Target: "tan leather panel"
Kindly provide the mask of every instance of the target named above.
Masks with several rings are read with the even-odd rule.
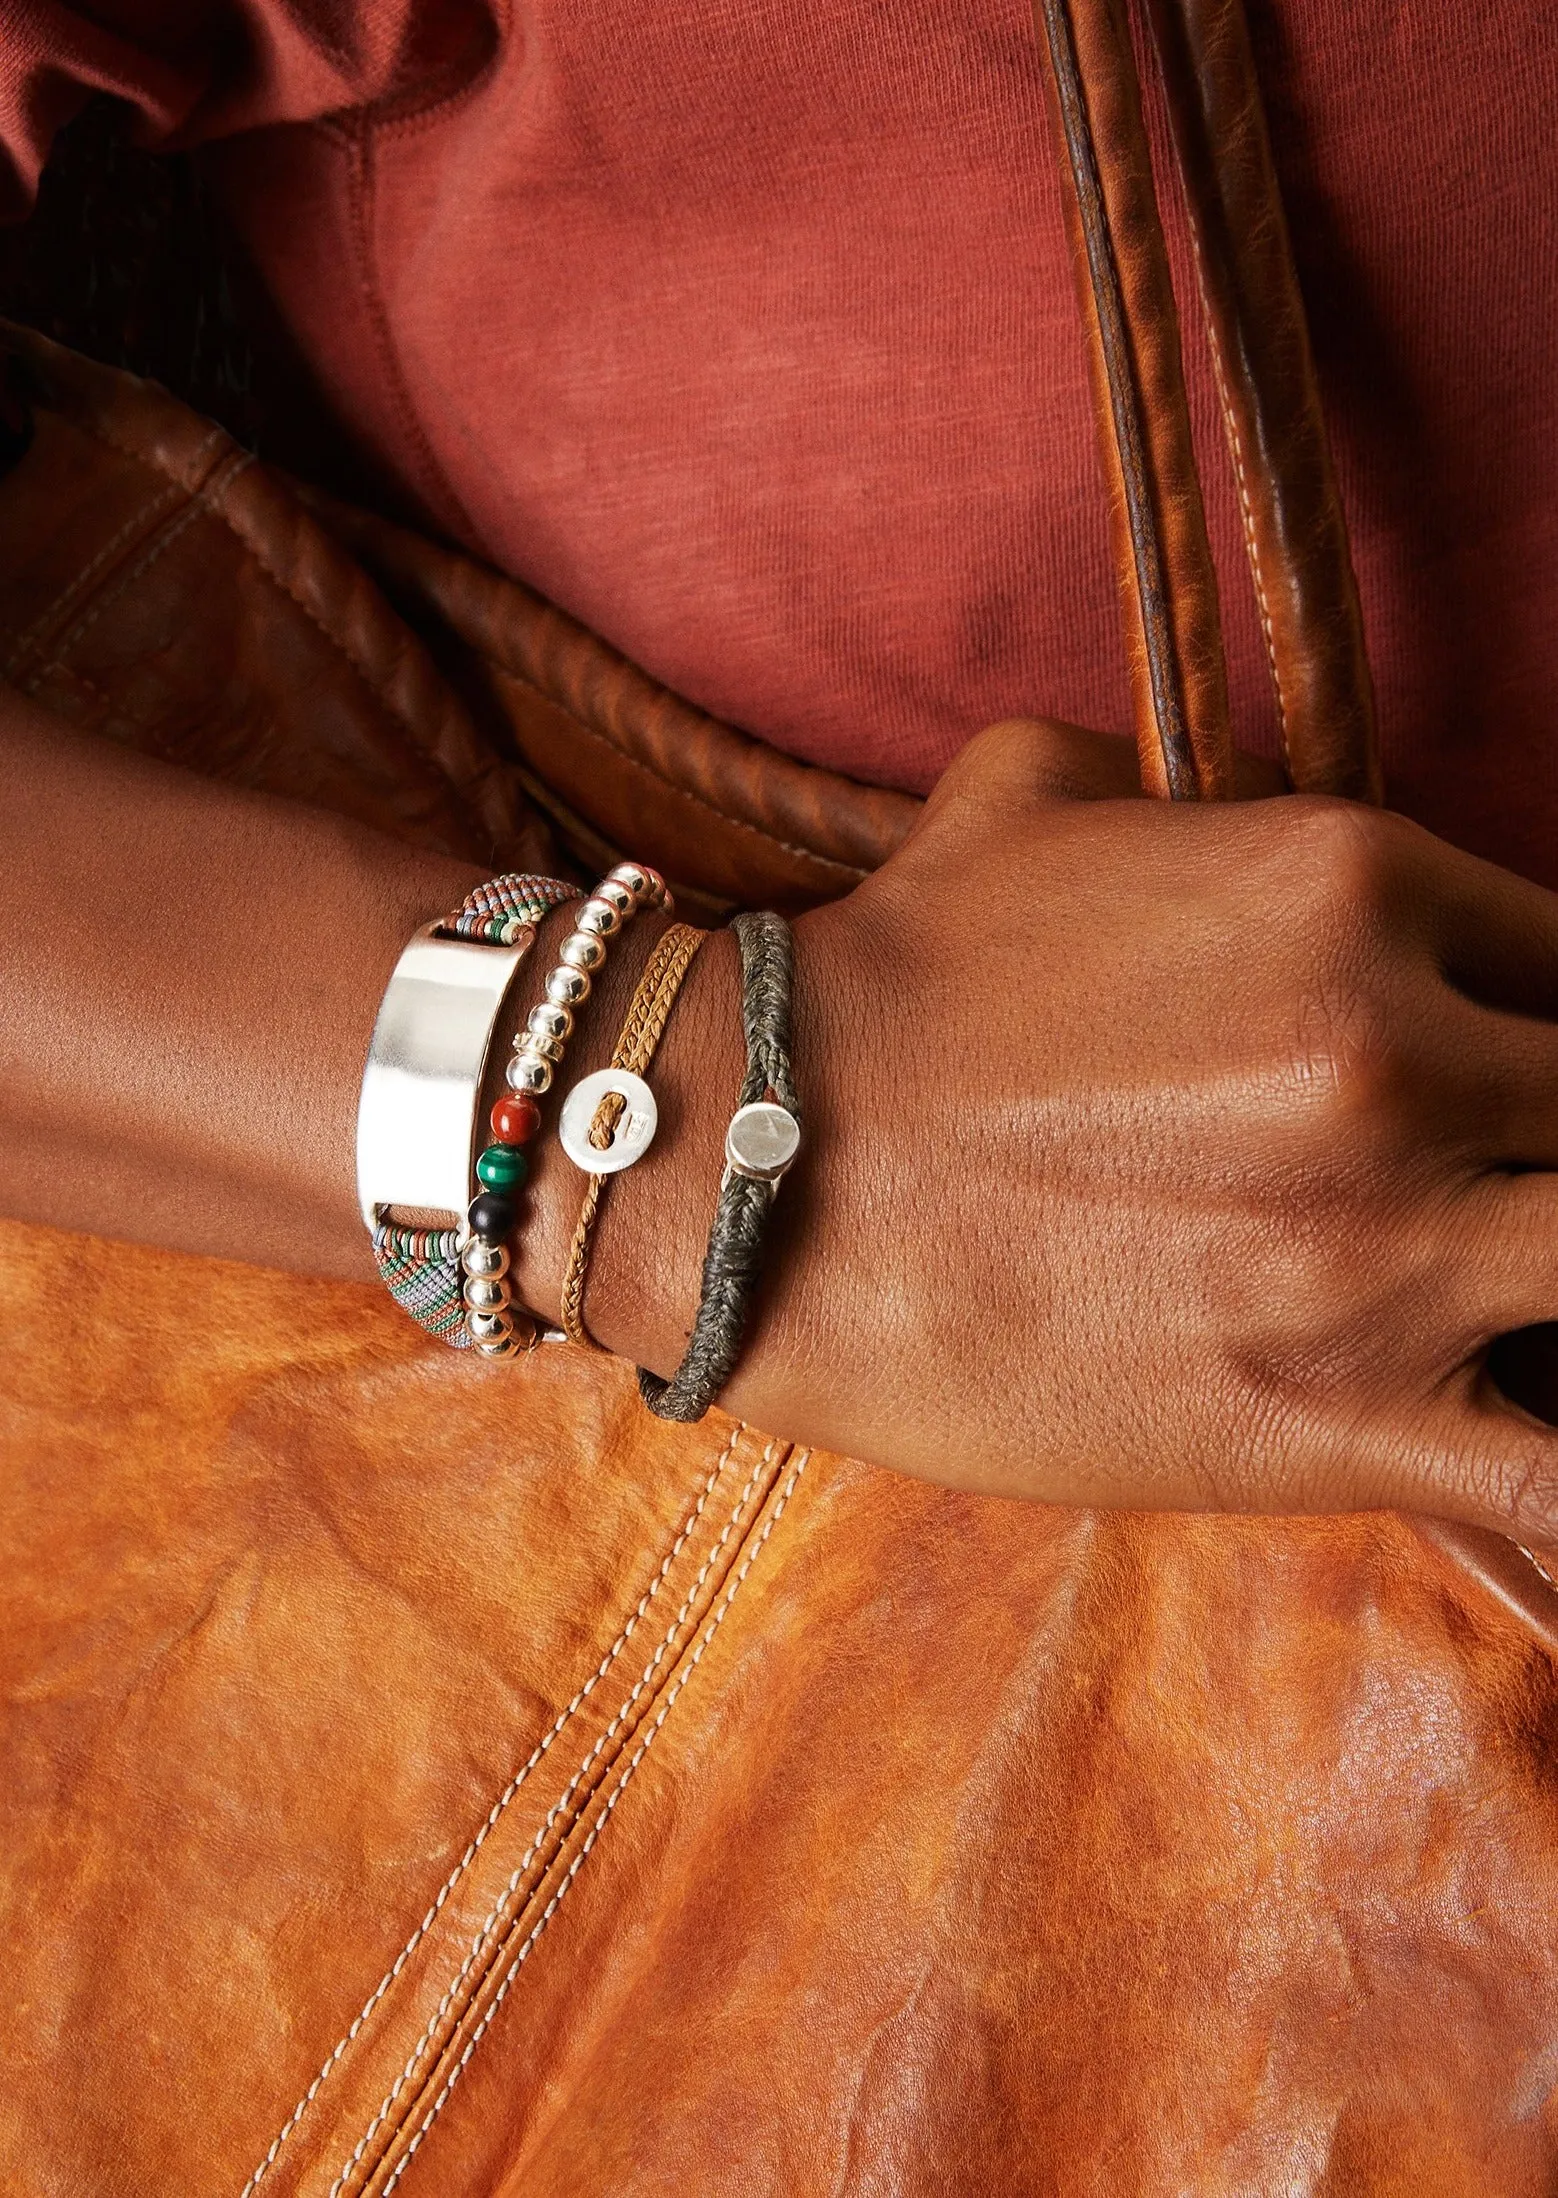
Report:
[[[1242,0],[1151,0],[1151,13],[1168,92],[1168,109],[1190,216],[1202,296],[1261,619],[1270,658],[1290,779],[1298,789],[1376,801],[1383,798],[1372,683],[1347,532],[1334,477],[1302,299],[1298,287]]]
[[[7,1941],[0,2188],[238,2195],[290,2122],[255,2190],[546,2194],[897,2191],[1533,2193],[1558,2165],[1546,2093],[1558,2011],[1551,1664],[1519,1626],[1436,1571],[1405,1523],[1097,1519],[961,1497],[712,1426],[670,1433],[641,1414],[625,1370],[561,1346],[515,1368],[473,1369],[419,1336],[379,1294],[10,1226],[0,1229],[0,1325],[31,1343],[0,1361],[7,1596],[0,1872]]]
[[[761,1523],[786,1451],[713,1424],[667,1444],[618,1370],[567,1349],[527,1361],[516,1381],[476,1379],[371,1289],[343,1288],[41,1232],[3,1230],[3,1328],[36,1344],[8,1355],[1,1394],[8,1571],[4,1798],[10,2073],[0,2114],[0,2187],[41,2192],[134,2186],[170,2193],[238,2189],[325,2058],[389,1968],[400,1966],[275,2166],[273,2188],[295,2187],[293,2160],[343,2158],[375,2114],[516,1869],[553,1891],[565,1830],[621,1773]],[[511,1895],[495,1962],[544,1898]],[[95,1340],[85,1355],[68,1342],[84,1323]]]

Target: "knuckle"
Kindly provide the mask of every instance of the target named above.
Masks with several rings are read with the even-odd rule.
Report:
[[[1012,718],[990,724],[974,735],[956,761],[972,774],[985,775],[1020,785],[1034,775],[1036,761],[1043,747],[1044,727],[1040,721],[1027,718]]]
[[[1550,1436],[1529,1438],[1508,1455],[1492,1459],[1475,1459],[1459,1473],[1460,1491],[1506,1528],[1514,1527],[1517,1537],[1549,1544],[1558,1539],[1558,1446]]]
[[[1296,1061],[1298,1077],[1328,1132],[1396,1134],[1413,1109],[1417,1075],[1415,1028],[1394,921],[1400,845],[1390,818],[1342,801],[1307,800],[1291,828],[1301,844],[1290,852],[1300,900],[1295,919],[1303,925]]]
[[[989,818],[998,814],[1005,824],[1029,811],[1038,800],[1040,775],[1036,759],[1043,730],[1036,720],[1008,719],[983,728],[964,744],[933,788],[915,825],[916,836],[928,827],[939,830],[950,828],[974,837],[988,830]]]
[[[1415,1081],[1412,1060],[1389,996],[1369,966],[1356,964],[1320,969],[1301,1000],[1296,1065],[1302,1089],[1326,1136],[1391,1130],[1408,1112]]]
[[[1287,806],[1284,860],[1310,910],[1318,913],[1329,936],[1345,940],[1369,933],[1389,910],[1399,869],[1402,842],[1397,820],[1388,813],[1327,797],[1295,797]]]

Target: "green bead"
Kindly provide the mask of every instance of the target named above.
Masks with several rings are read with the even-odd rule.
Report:
[[[494,1144],[482,1150],[476,1162],[476,1176],[487,1189],[502,1193],[516,1192],[525,1182],[528,1172],[528,1163],[522,1151],[510,1146]]]

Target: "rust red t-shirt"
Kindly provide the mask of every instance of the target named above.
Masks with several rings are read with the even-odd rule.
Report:
[[[1127,705],[1084,370],[1028,0],[373,0],[0,0],[0,130],[9,210],[21,212],[53,131],[96,88],[133,102],[150,143],[207,143],[219,186],[327,391],[434,520],[544,591],[684,694],[791,751],[872,779],[923,789],[981,723],[1024,710],[1123,727]],[[1558,8],[1538,0],[1253,0],[1252,19],[1363,587],[1393,801],[1457,840],[1558,884],[1558,154]],[[1187,358],[1208,475],[1241,740],[1270,748],[1274,715],[1206,360],[1193,329]]]

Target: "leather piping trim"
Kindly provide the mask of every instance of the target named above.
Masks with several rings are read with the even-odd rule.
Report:
[[[628,856],[629,851],[588,822],[538,776],[524,765],[514,766],[518,784],[540,814],[548,820],[561,850],[584,869],[600,874]],[[723,925],[735,911],[737,903],[692,886],[667,869],[665,877],[680,912],[704,924]]]
[[[1073,28],[1067,0],[1038,0],[1087,262],[1088,273],[1102,338],[1102,355],[1135,571],[1135,585],[1158,740],[1170,799],[1195,799],[1200,791],[1185,715],[1183,686],[1169,613],[1164,550],[1148,487],[1143,409],[1129,350],[1126,310]]]
[[[1201,308],[1239,490],[1246,545],[1262,620],[1292,781],[1296,788],[1376,802],[1383,798],[1374,694],[1348,532],[1333,466],[1303,301],[1242,0],[1147,0],[1191,238]]]
[[[659,684],[592,631],[515,579],[500,575],[462,551],[440,548],[443,569],[459,568],[463,590],[436,593],[425,588],[419,568],[420,542],[397,525],[365,513],[308,484],[284,477],[313,516],[363,564],[397,608],[431,612],[490,671],[527,689],[653,778],[666,793],[695,803],[721,822],[751,834],[777,850],[856,882],[895,850],[921,808],[921,798],[865,785],[796,759],[711,716]],[[717,799],[713,788],[674,775],[674,758],[686,743],[714,743],[738,773],[746,751],[754,751],[796,785],[821,784],[836,804],[856,799],[889,806],[895,814],[851,835],[869,844],[825,848],[773,827],[731,798]],[[500,618],[503,597],[522,605],[534,617],[527,646],[516,646]],[[666,715],[673,721],[668,739],[658,731]]]
[[[732,830],[755,839],[825,873],[831,886],[843,892],[867,877],[867,870],[782,838],[752,821],[723,809],[701,792],[676,783],[644,758],[616,745],[607,733],[583,719],[527,676],[493,665],[497,677],[529,690],[566,713],[581,736],[607,750],[626,768],[651,780],[662,792],[713,817]],[[559,798],[548,794],[549,804]]]
[[[1410,1522],[1423,1543],[1453,1565],[1461,1580],[1473,1582],[1503,1614],[1517,1621],[1550,1656],[1558,1656],[1558,1585],[1542,1560],[1531,1550],[1500,1533],[1451,1520],[1412,1514]]]

